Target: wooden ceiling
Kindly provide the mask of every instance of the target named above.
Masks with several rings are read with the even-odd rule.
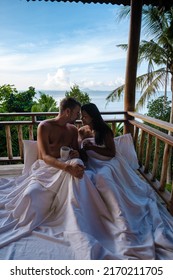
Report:
[[[80,2],[85,4],[86,3],[92,3],[109,4],[126,5],[130,5],[131,0],[25,0],[28,1],[37,1],[54,2],[76,2],[76,3]],[[165,7],[166,9],[170,9],[168,8],[173,7],[173,0],[143,0],[143,4],[150,5],[150,4],[154,6]]]

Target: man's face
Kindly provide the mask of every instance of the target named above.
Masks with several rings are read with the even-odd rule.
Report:
[[[76,106],[75,108],[70,111],[70,122],[73,123],[78,119],[80,119],[80,106]]]

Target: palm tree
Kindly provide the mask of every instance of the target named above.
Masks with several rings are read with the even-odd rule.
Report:
[[[37,103],[35,103],[32,107],[32,112],[56,112],[57,110],[57,103],[55,99],[51,96],[47,94],[40,92],[39,91],[40,97],[41,98],[39,98]]]
[[[141,89],[141,95],[136,105],[136,110],[143,106],[148,99],[158,91],[159,91],[160,87],[164,87],[165,92],[164,95],[166,104],[167,90],[169,77],[171,82],[172,102],[170,117],[170,123],[173,123],[173,8],[167,11],[159,10],[156,8],[151,6],[143,8],[143,14],[144,18],[143,23],[144,30],[146,35],[152,38],[148,41],[141,41],[139,48],[138,61],[139,66],[143,61],[147,61],[148,65],[148,72],[136,78],[136,89]],[[113,101],[121,96],[126,85],[122,85],[114,90],[106,99],[109,101]],[[120,11],[119,18],[121,19],[129,14],[129,9],[125,8]],[[171,163],[170,161],[167,176],[167,182],[170,182],[171,176]],[[126,44],[117,45],[126,50],[127,50],[128,45]],[[170,148],[170,154],[172,151]],[[167,132],[170,134],[172,132]],[[166,153],[166,146],[165,151]]]
[[[171,81],[172,101],[173,99],[173,8],[165,12],[151,6],[143,8],[144,23],[143,27],[146,35],[152,37],[152,39],[148,41],[145,40],[141,41],[139,48],[138,61],[139,66],[143,61],[147,61],[148,65],[148,72],[136,78],[136,88],[141,90],[141,95],[136,105],[136,110],[137,110],[144,105],[146,101],[160,89],[160,86],[165,88],[165,97],[166,99],[167,91],[168,80],[171,76]],[[125,85],[122,85],[109,94],[106,99],[108,102],[113,101],[121,97],[124,90]],[[120,11],[119,17],[122,18],[128,15],[129,11],[127,8]],[[122,44],[117,46],[127,51],[128,45],[126,44]],[[171,123],[173,123],[172,116],[171,118]]]

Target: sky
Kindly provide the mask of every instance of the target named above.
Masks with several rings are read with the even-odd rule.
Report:
[[[29,86],[33,86],[37,90],[69,90],[74,84],[78,85],[80,89],[103,90],[110,91],[123,84],[125,79],[126,52],[117,47],[118,44],[128,43],[129,24],[127,20],[117,21],[116,16],[120,6],[116,5],[71,3],[38,1],[14,0],[0,0],[0,32],[1,36],[0,45],[0,86],[7,84],[14,85],[19,90],[27,90]]]

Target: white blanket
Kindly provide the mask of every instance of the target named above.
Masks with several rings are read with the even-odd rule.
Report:
[[[173,259],[173,218],[159,201],[150,186],[138,177],[125,160],[117,153],[114,159],[99,159],[98,154],[95,159],[93,153],[89,159],[83,179],[77,179],[65,172],[46,165],[42,160],[38,160],[33,164],[29,174],[25,174],[17,178],[0,179],[0,259],[123,259]],[[82,163],[78,158],[69,161]]]

